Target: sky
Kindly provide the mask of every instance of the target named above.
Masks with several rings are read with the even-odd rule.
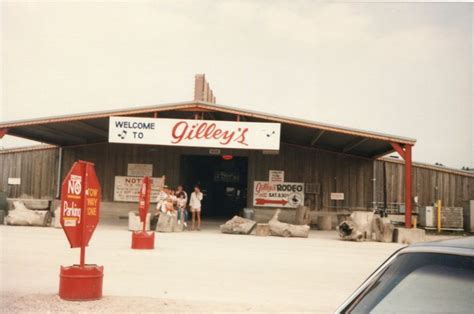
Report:
[[[474,17],[474,4],[464,3],[325,3],[310,1],[200,1],[62,2],[3,2],[1,16],[2,54],[0,121],[24,119],[100,110],[124,108],[193,100],[194,74],[204,72],[220,104],[238,107],[356,128],[393,134],[418,139],[413,151],[414,160],[429,163],[438,162],[451,167],[474,166]],[[17,138],[6,136],[0,145],[5,148],[31,144]]]

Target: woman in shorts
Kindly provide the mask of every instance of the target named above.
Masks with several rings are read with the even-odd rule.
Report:
[[[201,218],[200,213],[201,215],[201,202],[203,198],[203,194],[200,189],[200,187],[196,185],[194,188],[194,190],[191,195],[190,202],[189,206],[190,206],[192,214],[192,230],[194,230],[196,217],[197,217],[197,229],[200,230]]]

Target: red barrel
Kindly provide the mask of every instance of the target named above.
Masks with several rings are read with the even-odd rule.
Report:
[[[134,231],[136,232],[132,232],[132,249],[154,249],[154,247],[155,233],[153,232],[147,233],[149,232],[141,231]]]
[[[60,276],[59,297],[65,300],[78,301],[98,300],[102,298],[103,274],[103,266],[99,266],[94,264],[86,264],[83,268],[78,265],[68,266],[61,266],[60,271]]]

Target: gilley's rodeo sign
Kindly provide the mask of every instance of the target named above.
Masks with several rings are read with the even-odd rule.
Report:
[[[109,142],[118,143],[159,145],[180,146],[196,147],[250,149],[275,150],[279,150],[281,125],[278,123],[269,123],[222,121],[199,120],[144,118],[120,117],[110,117],[109,126]]]
[[[295,208],[304,204],[304,183],[280,182],[254,181],[253,202],[253,206],[272,207]]]

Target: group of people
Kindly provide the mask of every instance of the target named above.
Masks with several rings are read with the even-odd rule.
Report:
[[[188,196],[182,185],[178,185],[178,187],[174,190],[166,186],[161,189],[156,199],[157,203],[156,209],[162,213],[166,213],[168,215],[173,215],[177,213],[178,224],[183,224],[187,229],[188,212],[188,208],[192,215],[192,225],[191,229],[195,231],[195,223],[197,220],[197,230],[200,230],[201,222],[201,210],[202,206],[201,202],[203,199],[203,193],[198,185],[195,186],[190,198],[188,207]]]

